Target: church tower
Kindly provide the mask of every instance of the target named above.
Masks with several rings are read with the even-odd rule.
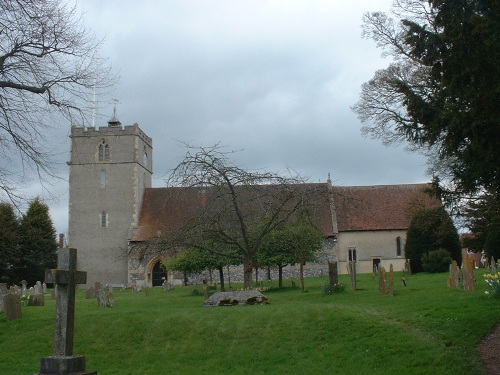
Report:
[[[69,246],[78,249],[78,268],[87,271],[87,285],[92,285],[97,281],[103,284],[127,284],[128,271],[127,260],[128,238],[132,229],[138,222],[144,189],[151,187],[152,177],[152,139],[143,132],[137,124],[123,127],[115,114],[106,127],[88,128],[73,126],[71,130],[71,153],[69,165]]]

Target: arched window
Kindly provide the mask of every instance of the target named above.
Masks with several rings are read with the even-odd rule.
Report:
[[[104,139],[100,145],[99,144],[98,155],[98,161],[109,161],[110,159],[110,148],[108,144],[107,144],[105,140]]]
[[[402,242],[401,237],[398,236],[396,239],[396,255],[397,257],[401,257],[402,255]]]
[[[355,264],[357,260],[356,249],[355,247],[352,247],[348,249],[348,258],[349,262],[355,262]]]

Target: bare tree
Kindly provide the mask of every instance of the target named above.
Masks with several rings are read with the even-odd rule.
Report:
[[[250,289],[252,285],[252,270],[256,262],[257,253],[262,245],[264,237],[276,228],[287,222],[294,212],[308,206],[308,197],[316,184],[304,184],[303,179],[297,176],[285,177],[269,172],[254,172],[245,170],[231,163],[228,157],[233,153],[225,153],[217,145],[210,148],[202,148],[194,152],[189,151],[183,161],[175,168],[168,181],[169,186],[179,186],[198,189],[203,195],[203,206],[197,215],[190,220],[173,236],[176,247],[196,247],[203,250],[217,253],[218,249],[232,249],[243,265],[244,271],[244,286]]]
[[[110,67],[105,59],[100,58],[98,54],[101,42],[83,26],[81,17],[77,15],[76,7],[68,7],[63,0],[0,0],[0,156],[0,188],[3,196],[15,201],[19,197],[17,188],[33,170],[43,181],[43,176],[52,175],[51,152],[48,148],[47,133],[50,128],[62,119],[71,123],[86,124],[92,109],[94,95],[109,87],[116,81],[116,77],[110,75]]]

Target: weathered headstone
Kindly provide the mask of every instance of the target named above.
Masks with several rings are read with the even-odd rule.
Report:
[[[49,283],[54,283],[57,290],[56,307],[55,335],[54,344],[54,356],[46,357],[41,359],[41,369],[39,375],[55,374],[62,375],[78,374],[79,375],[97,375],[97,371],[85,371],[85,357],[81,355],[73,355],[75,298],[75,290],[76,284],[86,284],[86,272],[76,271],[77,255],[77,249],[58,249],[58,258],[57,269],[50,270],[46,270],[45,277],[45,281]]]
[[[4,311],[3,310],[3,296],[9,293],[6,283],[0,283],[0,312]]]
[[[35,291],[35,294],[39,294],[43,293],[43,289],[42,284],[40,281],[37,281],[34,287]]]
[[[26,280],[22,280],[21,282],[22,286],[21,297],[23,297],[23,298],[27,296],[27,282]]]
[[[20,296],[17,294],[10,293],[3,295],[2,301],[3,299],[3,309],[6,320],[13,320],[22,318],[21,301]]]
[[[106,292],[107,291],[103,288],[98,291],[97,296],[97,302],[99,307],[110,307],[114,306],[114,299],[112,289],[110,289]]]
[[[145,296],[149,296],[150,292],[150,287],[148,286],[147,286],[143,287],[143,288],[145,295]]]
[[[462,270],[463,286],[465,291],[474,291],[475,289],[474,266],[474,261],[467,256],[463,259],[462,264]]]
[[[14,285],[12,289],[13,293],[18,294],[16,295],[21,295],[21,289],[18,285]]]
[[[450,275],[448,281],[448,287],[451,288],[455,289],[459,287],[459,277],[460,271],[458,267],[457,263],[454,259],[452,263],[450,266]]]
[[[390,266],[389,277],[390,282],[389,293],[392,296],[394,296],[394,274],[393,265],[391,262]]]
[[[92,286],[88,288],[87,287],[85,295],[86,299],[90,299],[95,297],[95,292],[93,287]]]
[[[491,274],[495,275],[497,272],[497,265],[496,265],[494,257],[492,255],[491,260]]]
[[[47,293],[47,285],[44,281],[42,284],[42,293],[45,294]]]
[[[95,296],[97,296],[98,292],[102,289],[101,283],[99,282],[95,282],[94,285]]]
[[[387,284],[386,275],[386,271],[384,267],[380,267],[379,286],[380,292],[384,294],[388,293],[387,292]]]
[[[171,285],[168,281],[167,283],[167,280],[164,280],[163,285],[163,289],[164,291],[168,291],[172,289]]]

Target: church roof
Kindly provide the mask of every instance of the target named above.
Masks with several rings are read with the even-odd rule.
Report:
[[[431,188],[431,184],[406,184],[404,185],[349,186],[344,187],[338,186],[333,187],[334,193],[334,201],[339,232],[353,231],[384,230],[404,230],[408,229],[412,215],[416,209],[440,206],[440,201],[432,197],[425,191]]]
[[[293,185],[294,189],[301,193],[308,193],[310,206],[325,236],[335,236],[338,232],[349,231],[407,229],[411,218],[411,213],[417,205],[437,205],[437,201],[424,193],[425,188],[431,187],[427,184],[401,185],[362,186],[347,187],[331,186],[327,183]],[[211,188],[189,187],[176,187],[174,188],[151,188],[145,189],[138,226],[134,228],[130,237],[130,241],[137,242],[150,240],[159,236],[165,236],[180,229],[190,219],[195,217],[201,213],[205,204],[211,197]],[[260,186],[261,192],[270,191],[278,187],[272,186]]]

